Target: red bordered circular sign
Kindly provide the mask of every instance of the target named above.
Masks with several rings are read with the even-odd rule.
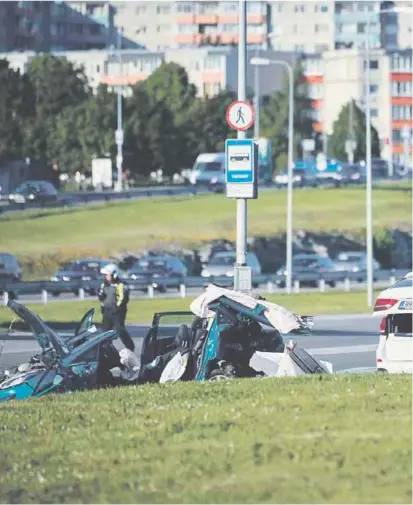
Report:
[[[226,111],[226,119],[229,126],[233,129],[240,131],[244,131],[248,129],[253,125],[255,117],[254,114],[254,110],[251,104],[245,101],[235,101],[229,105]]]

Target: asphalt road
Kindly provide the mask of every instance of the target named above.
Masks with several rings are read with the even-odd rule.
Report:
[[[375,351],[378,343],[379,327],[380,320],[369,315],[348,315],[344,316],[316,316],[312,336],[301,336],[293,335],[292,338],[318,359],[329,361],[333,364],[333,370],[339,372],[345,371],[364,372],[373,370],[375,366]],[[0,361],[0,369],[10,367],[28,360],[39,348],[35,340],[27,336],[19,336],[14,340],[9,335],[4,342],[4,346]],[[135,342],[137,355],[139,355],[142,343],[142,339],[146,332],[148,326],[138,325],[130,325],[129,330]],[[289,335],[283,339],[288,343]]]

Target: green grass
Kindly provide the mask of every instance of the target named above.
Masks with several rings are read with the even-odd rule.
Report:
[[[169,244],[195,245],[218,238],[235,239],[236,202],[221,195],[178,197],[166,199],[141,200],[68,210],[29,212],[22,215],[11,215],[0,220],[0,248],[25,257],[36,257],[58,253],[68,256],[95,251],[106,254],[126,251],[137,251],[144,248]],[[302,229],[327,232],[336,230],[361,233],[365,225],[365,191],[358,189],[343,189],[331,190],[296,190],[294,204],[294,230]],[[286,191],[263,191],[257,200],[248,202],[248,226],[250,236],[264,235],[273,236],[285,230],[286,216]],[[374,193],[374,223],[377,228],[395,227],[411,230],[411,197],[409,192],[395,192],[377,189]]]
[[[412,503],[412,404],[411,376],[357,375],[355,376],[308,376],[303,378],[261,379],[198,384],[194,383],[132,387],[59,396],[0,405],[2,436],[0,466],[0,502],[5,503],[384,503]]]
[[[328,293],[305,293],[289,295],[265,295],[268,300],[279,304],[290,310],[303,315],[361,313],[371,312],[367,305],[367,296],[365,292],[330,292]],[[59,301],[44,305],[40,303],[28,304],[28,307],[36,312],[46,321],[69,322],[79,322],[84,312],[95,306],[97,321],[100,316],[100,306],[98,300],[92,301]],[[154,312],[167,311],[188,311],[193,298],[169,298],[171,299],[162,298],[158,299],[131,300],[129,304],[127,322],[151,323]],[[6,307],[0,307],[0,323],[9,323],[13,317],[13,312]]]

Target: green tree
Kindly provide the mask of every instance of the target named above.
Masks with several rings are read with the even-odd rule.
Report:
[[[345,149],[346,140],[350,139],[351,123],[350,114],[352,118],[352,123],[353,137],[356,142],[356,149],[354,153],[354,162],[364,160],[366,155],[366,120],[364,112],[360,109],[354,101],[343,106],[337,119],[333,125],[333,134],[329,137],[328,150],[330,155],[341,160],[347,160],[347,155]],[[371,130],[372,148],[372,156],[380,157],[380,143],[378,134],[376,129],[372,126]]]
[[[165,175],[171,175],[180,170],[180,161],[177,150],[177,131],[172,113],[164,100],[148,94],[144,86],[140,84],[134,87],[132,95],[126,104],[125,141],[125,153],[127,157],[127,167],[132,173],[147,177],[151,171],[162,170]]]
[[[269,138],[272,142],[273,158],[273,162],[279,171],[287,167],[288,141],[289,90],[289,79],[287,73],[286,75],[282,89],[269,96],[266,105],[262,107],[261,122],[262,127],[261,129],[262,135]],[[313,134],[313,129],[311,115],[311,102],[308,97],[307,88],[302,78],[303,73],[300,61],[294,69],[294,158],[301,152],[301,141],[305,138],[312,138]]]
[[[225,148],[225,142],[226,138],[236,138],[236,132],[229,127],[226,120],[226,110],[231,103],[236,100],[236,94],[230,90],[223,90],[217,95],[210,98],[197,100],[191,110],[187,125],[188,129],[191,133],[189,148],[192,158],[192,163],[199,153],[204,152],[222,152]]]
[[[57,118],[68,107],[76,107],[85,102],[90,92],[83,70],[77,68],[65,58],[48,54],[34,57],[30,62],[27,74],[34,91],[35,118],[28,123],[25,133],[25,149],[31,157],[46,161],[57,161],[50,159],[56,147],[51,148],[50,141],[56,127]]]
[[[174,139],[174,143],[173,148],[174,152],[173,157],[177,161],[176,166],[178,171],[187,165],[192,156],[188,147],[191,141],[191,132],[188,126],[188,115],[190,109],[196,101],[196,87],[189,81],[187,73],[185,69],[176,63],[163,63],[153,74],[140,85],[143,91],[151,98],[152,102],[162,102],[162,109],[167,108],[170,112],[172,119],[164,117],[164,121],[169,121],[170,134]],[[161,114],[167,114],[164,110]]]
[[[0,60],[0,162],[18,158],[22,158],[26,156],[23,148],[24,124],[27,119],[34,115],[34,97],[33,90],[29,81],[27,75],[21,75],[19,71],[11,69],[7,60]]]

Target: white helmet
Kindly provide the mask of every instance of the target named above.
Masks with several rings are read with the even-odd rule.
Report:
[[[112,263],[110,264],[108,264],[101,269],[101,273],[105,275],[110,275],[113,277],[119,277],[119,271],[117,265],[116,265]]]

